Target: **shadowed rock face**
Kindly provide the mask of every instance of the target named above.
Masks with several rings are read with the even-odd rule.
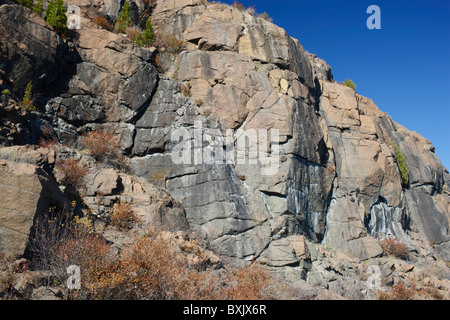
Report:
[[[35,219],[44,215],[48,212],[50,206],[62,208],[66,205],[68,205],[68,201],[59,189],[55,180],[39,167],[33,164],[25,163],[18,163],[14,161],[4,160],[0,160],[0,189],[2,196],[0,202],[0,252],[16,254],[23,254],[28,243],[30,233],[30,229]]]
[[[34,86],[38,90],[54,81],[64,63],[63,55],[67,50],[67,46],[51,29],[43,20],[34,13],[27,9],[21,6],[4,4],[0,1],[0,17],[0,60],[1,70],[7,75],[5,80],[9,82],[13,90],[21,96],[25,90],[28,82],[31,80]]]
[[[158,56],[172,63],[159,74],[153,66],[154,50],[139,48],[125,37],[102,29],[86,27],[79,31],[79,43],[69,49],[38,17],[14,5],[0,7],[3,15],[15,11],[14,19],[0,19],[0,28],[12,27],[24,20],[23,27],[35,30],[36,36],[23,38],[26,47],[43,46],[29,52],[26,57],[37,63],[26,65],[25,56],[13,40],[28,32],[25,28],[1,33],[1,70],[17,83],[26,85],[29,73],[38,75],[42,64],[47,70],[49,84],[43,92],[43,118],[53,127],[57,140],[76,146],[81,133],[92,129],[109,129],[120,135],[123,148],[130,157],[130,169],[136,175],[154,184],[158,176],[172,198],[183,206],[189,226],[206,239],[214,251],[222,255],[239,259],[256,259],[274,267],[297,266],[306,259],[305,241],[319,242],[333,249],[341,250],[358,259],[367,259],[382,254],[376,236],[392,233],[410,244],[408,232],[413,231],[436,244],[436,253],[448,260],[449,175],[437,157],[430,142],[396,123],[370,100],[333,81],[331,69],[324,61],[304,50],[298,40],[292,38],[282,29],[262,19],[225,5],[197,0],[161,1],[156,4],[151,16],[161,27],[160,32],[180,37],[185,41],[182,53],[173,54],[166,50]],[[172,157],[178,142],[171,139],[173,131],[182,129],[191,134],[191,143],[195,145],[194,132],[199,126],[209,140],[214,136],[226,137],[227,130],[234,134],[227,145],[235,145],[246,132],[264,130],[271,137],[276,128],[279,135],[277,155],[274,146],[262,151],[277,157],[277,171],[270,175],[261,174],[266,165],[259,158],[255,164],[244,162],[175,165]],[[409,170],[410,186],[403,186],[394,148],[395,143],[404,153]],[[115,17],[117,4],[110,0],[102,12]],[[65,63],[63,69],[57,68],[61,55]],[[207,139],[196,148],[210,145]]]

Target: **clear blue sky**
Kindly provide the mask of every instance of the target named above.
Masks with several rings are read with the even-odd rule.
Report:
[[[446,168],[450,170],[450,0],[299,0],[295,1],[279,0],[240,0],[246,6],[255,6],[257,13],[267,12],[273,19],[274,23],[283,28],[293,37],[298,39],[305,49],[323,59],[332,67],[334,79],[339,82],[349,78],[356,82],[358,93],[373,99],[380,109],[388,114],[397,122],[429,139],[435,147],[437,154]],[[381,30],[369,30],[366,26],[366,22],[370,15],[366,13],[368,6],[374,4],[381,8]],[[226,4],[233,0],[225,0]]]

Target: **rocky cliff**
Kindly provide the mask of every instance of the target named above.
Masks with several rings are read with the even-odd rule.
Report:
[[[391,275],[392,265],[380,246],[381,239],[392,236],[408,246],[410,263],[420,272],[429,272],[442,283],[449,279],[449,252],[450,176],[436,155],[430,141],[396,123],[369,99],[334,81],[330,66],[315,55],[305,51],[298,40],[291,37],[281,28],[262,18],[226,5],[199,0],[131,1],[136,12],[148,12],[160,35],[182,40],[183,46],[175,49],[166,42],[156,48],[140,48],[126,36],[102,29],[91,21],[100,12],[114,22],[120,9],[120,1],[95,1],[89,3],[73,0],[69,4],[81,7],[81,27],[72,38],[62,39],[36,14],[24,7],[0,1],[0,85],[18,97],[22,96],[28,82],[32,80],[37,111],[22,113],[13,101],[3,101],[1,109],[1,156],[0,251],[12,250],[19,255],[24,253],[34,216],[45,212],[46,206],[64,201],[53,175],[55,156],[40,148],[12,146],[37,144],[41,138],[56,141],[71,152],[80,153],[82,135],[92,130],[109,130],[117,136],[128,163],[128,173],[104,168],[93,173],[86,192],[81,195],[88,207],[99,216],[118,199],[126,197],[147,220],[174,231],[188,227],[204,240],[210,250],[229,263],[259,261],[292,282],[301,280],[348,297],[347,285],[362,286],[360,266],[374,258],[387,277]],[[189,144],[194,146],[193,159],[209,150],[214,157],[237,145],[242,137],[250,132],[265,133],[270,137],[278,137],[276,143],[266,142],[260,134],[243,149],[249,158],[256,144],[269,159],[276,159],[276,170],[267,175],[265,170],[273,164],[258,158],[253,161],[206,161],[175,164],[173,160],[179,140],[173,140],[173,131],[191,133]],[[409,180],[404,182],[398,159],[401,153],[405,157]],[[165,205],[156,207],[148,197],[166,199]],[[201,135],[200,145],[196,144],[196,132]],[[396,261],[399,271],[406,262]]]

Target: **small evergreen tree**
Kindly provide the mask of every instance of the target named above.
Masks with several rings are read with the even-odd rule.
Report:
[[[21,5],[30,9],[33,7],[33,0],[15,0],[13,1],[20,5]]]
[[[130,5],[128,1],[125,1],[123,6],[122,7],[115,26],[115,31],[119,33],[126,33],[127,28],[129,28],[132,24]]]
[[[24,96],[20,104],[21,107],[28,111],[32,111],[36,110],[36,108],[33,104],[32,89],[32,82],[30,81],[27,85]]]
[[[11,94],[9,90],[7,89],[6,89],[1,92],[1,99],[3,104],[7,104],[9,100]]]
[[[154,30],[150,20],[149,18],[146,23],[146,27],[141,33],[136,36],[135,43],[140,46],[143,47],[151,45],[155,40]]]
[[[42,17],[44,11],[43,4],[43,0],[38,0],[33,7],[32,10],[40,16]]]
[[[356,87],[357,87],[355,83],[352,80],[348,79],[344,81],[343,84],[344,85],[351,88],[356,92]]]
[[[398,164],[400,169],[403,185],[407,186],[409,183],[409,172],[404,155],[397,145],[395,145],[395,153]]]
[[[44,20],[57,31],[59,35],[64,34],[67,30],[67,22],[66,9],[64,6],[64,0],[51,0],[47,8],[45,15]]]

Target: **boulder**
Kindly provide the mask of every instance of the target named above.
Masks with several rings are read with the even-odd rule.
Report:
[[[68,205],[68,201],[61,192],[55,180],[39,167],[33,164],[13,162],[8,160],[0,160],[0,192],[2,196],[0,200],[0,252],[6,252],[15,255],[23,255],[27,246],[31,228],[36,217],[42,216],[46,214],[51,206],[56,206],[63,209],[65,205]]]
[[[296,254],[297,254],[291,242],[287,238],[283,238],[283,239],[272,241],[267,249],[261,254],[260,261],[274,267],[279,267],[283,266],[292,265],[298,263],[299,261]]]
[[[101,171],[95,176],[93,186],[95,193],[101,195],[111,195],[115,193],[119,188],[120,178],[117,172],[113,168],[109,168]]]

